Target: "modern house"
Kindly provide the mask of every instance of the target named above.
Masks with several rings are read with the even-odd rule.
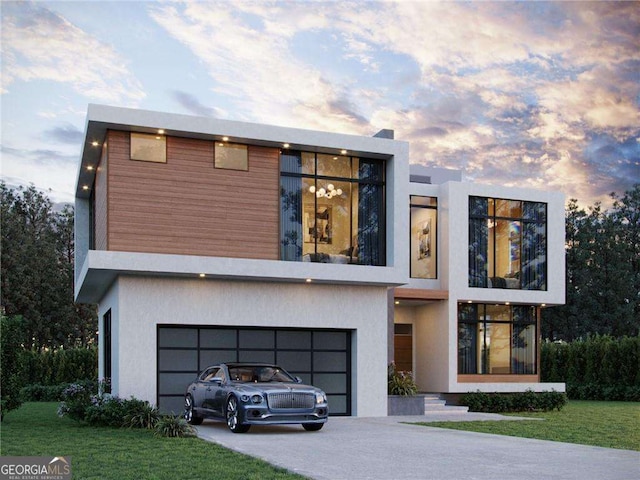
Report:
[[[76,191],[76,301],[99,304],[99,376],[110,378],[114,395],[145,399],[165,410],[181,411],[185,387],[202,368],[220,361],[274,362],[327,391],[333,415],[382,416],[387,414],[387,365],[394,360],[399,368],[413,371],[421,391],[447,394],[471,391],[564,390],[564,384],[540,384],[539,352],[540,308],[564,303],[564,199],[560,193],[463,183],[460,172],[409,165],[409,144],[394,139],[390,130],[366,137],[95,105],[89,106]]]

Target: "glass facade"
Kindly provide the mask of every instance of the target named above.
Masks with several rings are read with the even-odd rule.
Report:
[[[476,304],[460,304],[458,311],[458,374],[537,374],[537,311],[535,306],[519,306]]]
[[[546,203],[498,199],[481,197],[469,197],[469,286],[487,288],[503,288],[533,290],[546,290],[547,264],[546,260],[547,252],[546,235],[547,224]]]
[[[281,260],[370,265],[386,265],[385,217],[385,161],[352,157],[292,151],[282,151],[281,156],[280,204],[281,210],[280,233]]]
[[[433,197],[415,196],[410,196],[410,278],[437,279],[437,274],[437,198]]]

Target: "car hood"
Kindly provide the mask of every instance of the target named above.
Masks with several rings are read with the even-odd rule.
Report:
[[[234,384],[235,388],[239,391],[247,393],[260,392],[264,393],[287,392],[308,392],[313,393],[322,391],[320,389],[312,386],[302,384],[273,382],[265,383],[261,383],[240,383]]]

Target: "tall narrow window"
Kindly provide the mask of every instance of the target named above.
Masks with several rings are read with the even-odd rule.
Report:
[[[410,212],[411,216],[410,235],[410,270],[411,278],[433,279],[437,278],[437,198],[433,197],[414,196],[410,196]]]
[[[370,265],[386,265],[384,174],[385,162],[381,160],[363,159],[346,156],[287,151],[281,153],[281,213],[280,230],[281,260]]]
[[[469,286],[474,287],[546,290],[546,204],[542,203],[478,197],[469,197]]]
[[[474,304],[460,304],[458,311],[458,374],[536,374],[537,368],[537,307],[522,305],[517,306]]]
[[[104,378],[106,382],[105,389],[105,393],[111,393],[112,361],[112,339],[111,310],[109,309],[103,316],[103,362]]]

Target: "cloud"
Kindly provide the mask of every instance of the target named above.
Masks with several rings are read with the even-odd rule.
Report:
[[[70,124],[65,124],[67,125],[55,127],[51,129],[44,132],[45,135],[55,141],[72,145],[77,146],[81,144],[83,140],[83,132],[78,129],[74,126]]]
[[[56,13],[40,5],[24,2],[8,2],[3,5],[2,20],[2,60],[3,64],[2,91],[7,92],[15,81],[48,80],[71,85],[76,92],[86,97],[100,101],[135,105],[146,95],[137,79],[127,70],[125,60],[111,47],[102,43],[89,34],[83,31]]]
[[[150,16],[170,34],[190,49],[206,67],[213,81],[212,90],[233,100],[237,108],[236,115],[267,123],[354,132],[367,127],[368,123],[355,103],[351,103],[343,88],[328,81],[320,70],[296,57],[292,49],[292,38],[303,29],[314,29],[326,27],[323,12],[326,4],[314,4],[314,9],[301,8],[300,4],[274,4],[225,3],[216,9],[216,2],[200,3],[177,3],[150,6]]]
[[[170,93],[176,101],[184,108],[191,113],[200,116],[216,117],[223,118],[227,115],[225,111],[216,107],[207,107],[200,102],[195,96],[186,92],[178,90],[174,90]]]

